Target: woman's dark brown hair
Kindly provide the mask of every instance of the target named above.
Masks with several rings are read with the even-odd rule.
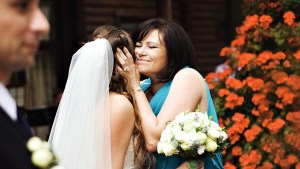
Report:
[[[132,104],[134,108],[135,114],[135,125],[133,135],[134,145],[134,149],[135,161],[134,159],[135,168],[140,169],[150,168],[154,166],[152,163],[154,158],[151,154],[146,148],[144,136],[141,126],[141,121],[138,115],[137,111],[138,111],[137,107],[136,102],[133,97],[134,93],[133,89],[128,85],[128,77],[123,74],[122,70],[118,69],[117,66],[121,66],[117,59],[114,59],[114,66],[112,76],[110,83],[110,91],[126,96]],[[125,46],[134,57],[134,45],[131,39],[129,34],[125,31],[111,25],[104,25],[99,27],[94,31],[90,40],[94,40],[98,38],[102,38],[107,39],[110,43],[112,47],[113,53],[116,53],[117,48],[123,49]]]

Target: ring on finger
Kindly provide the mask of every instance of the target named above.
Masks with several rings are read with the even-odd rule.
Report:
[[[129,67],[125,67],[124,70],[125,71],[129,71]]]

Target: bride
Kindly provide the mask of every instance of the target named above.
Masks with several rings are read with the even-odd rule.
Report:
[[[136,104],[133,96],[134,92],[132,88],[128,85],[128,77],[124,76],[123,72],[118,61],[114,59],[114,54],[118,48],[126,47],[133,53],[134,47],[129,34],[122,30],[112,26],[106,25],[98,28],[92,33],[92,40],[79,49],[73,56],[70,66],[68,79],[65,88],[51,131],[49,141],[52,145],[60,160],[61,165],[67,169],[113,169],[148,168],[151,164],[152,158],[145,146],[144,136],[140,126],[141,126],[137,111]]]

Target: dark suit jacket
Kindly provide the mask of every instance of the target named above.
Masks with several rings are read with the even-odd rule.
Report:
[[[32,164],[30,159],[31,155],[27,149],[26,144],[28,140],[31,136],[31,133],[30,128],[26,120],[21,116],[19,112],[18,113],[18,121],[14,122],[4,111],[0,106],[0,168],[3,169],[35,169],[35,168]]]

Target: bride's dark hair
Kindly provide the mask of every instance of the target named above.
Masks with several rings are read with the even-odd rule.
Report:
[[[134,108],[135,114],[135,125],[133,133],[134,147],[134,160],[135,168],[140,169],[154,168],[154,159],[151,153],[146,149],[146,145],[144,135],[141,126],[141,121],[138,115],[137,111],[138,111],[137,107],[136,102],[133,97],[134,93],[133,89],[127,84],[129,79],[118,67],[122,67],[116,58],[114,60],[114,66],[112,76],[110,83],[110,91],[126,96],[132,104]],[[114,26],[110,25],[104,25],[97,28],[92,34],[91,40],[94,40],[98,38],[103,38],[107,39],[110,43],[114,54],[116,53],[117,48],[123,49],[123,47],[126,47],[135,59],[134,50],[134,45],[130,36],[127,32]]]

